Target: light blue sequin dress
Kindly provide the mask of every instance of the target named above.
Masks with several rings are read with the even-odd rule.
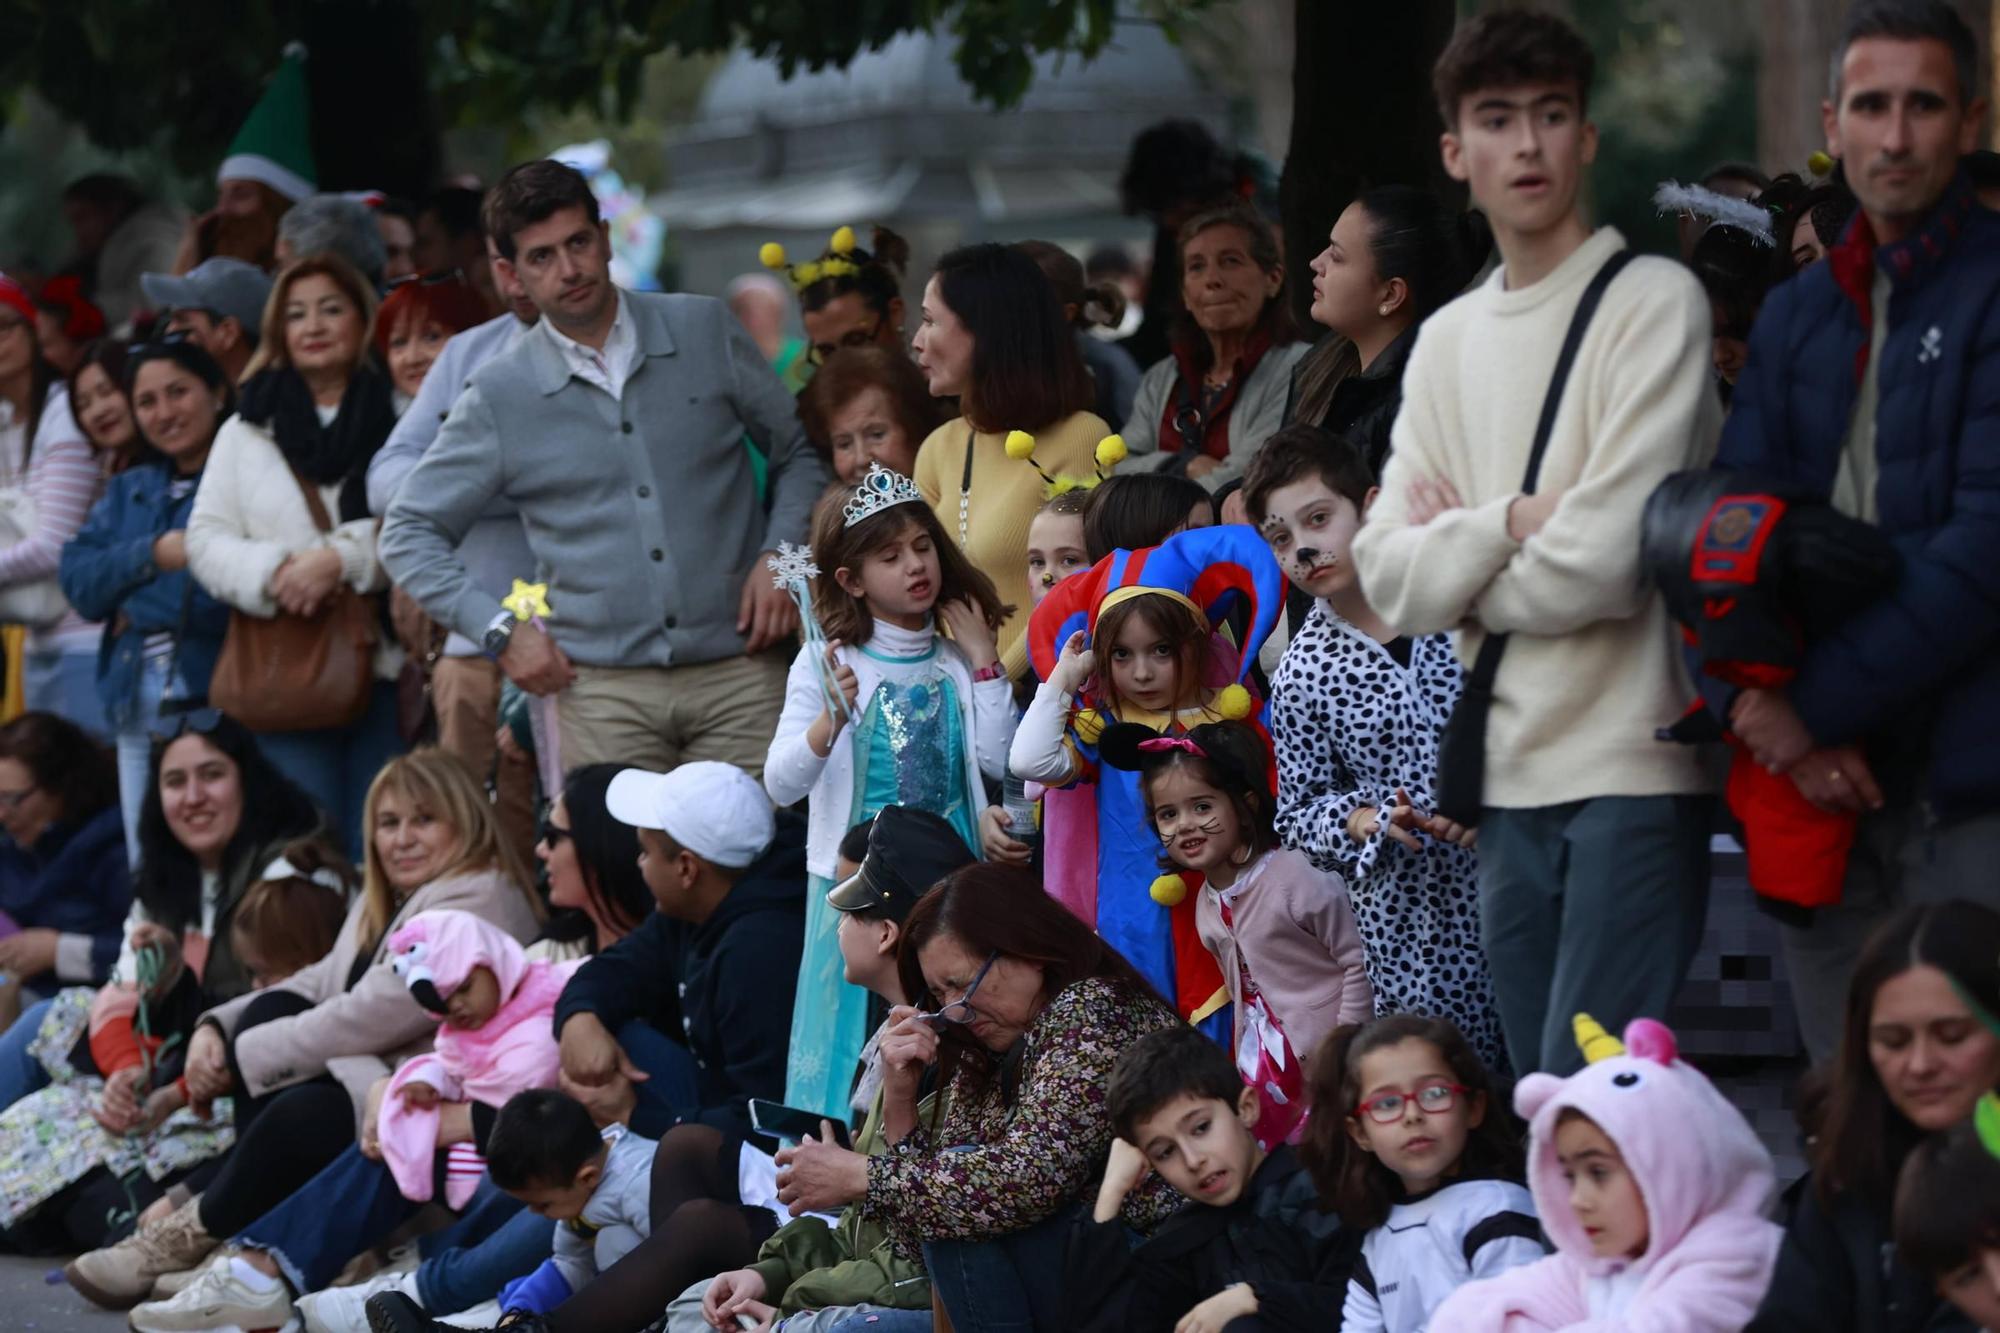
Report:
[[[862,708],[861,716],[839,743],[854,745],[857,769],[849,828],[893,804],[924,809],[948,821],[976,853],[979,848],[977,817],[981,801],[968,789],[967,740],[957,687],[941,667],[937,640],[922,654],[894,658],[879,651],[880,632],[863,651],[883,677]],[[808,918],[788,1056],[786,1104],[839,1119],[849,1119],[849,1091],[868,1032],[868,992],[846,981],[836,935],[840,913],[825,904],[831,881],[815,875],[809,879]]]

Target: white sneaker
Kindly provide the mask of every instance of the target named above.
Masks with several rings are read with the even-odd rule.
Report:
[[[298,1298],[295,1309],[303,1323],[304,1333],[370,1333],[365,1305],[370,1296],[389,1291],[396,1291],[417,1300],[414,1270],[408,1271],[383,1271],[360,1283],[344,1287],[330,1288]]]
[[[206,1333],[231,1327],[250,1331],[280,1328],[293,1314],[293,1303],[284,1281],[263,1275],[239,1258],[204,1270],[196,1281],[170,1299],[140,1305],[131,1311],[130,1327],[138,1333]]]

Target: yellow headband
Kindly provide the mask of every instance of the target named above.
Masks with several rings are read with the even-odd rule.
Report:
[[[1097,617],[1100,621],[1104,614],[1116,606],[1137,597],[1150,595],[1163,597],[1178,602],[1193,612],[1205,633],[1211,628],[1203,610],[1186,595],[1169,589],[1132,585],[1115,589],[1103,597],[1097,609]]]

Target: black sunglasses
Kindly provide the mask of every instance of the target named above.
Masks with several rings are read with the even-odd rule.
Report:
[[[129,350],[129,357],[145,357],[164,352],[171,348],[189,344],[194,340],[188,329],[166,331],[151,338],[146,341],[134,344]]]
[[[547,844],[552,851],[564,841],[573,837],[572,830],[556,826],[549,820],[545,818],[540,823],[538,833],[539,841]]]
[[[225,715],[219,708],[201,707],[185,711],[172,717],[170,725],[152,730],[151,737],[156,743],[167,744],[191,732],[204,736],[212,734],[218,729]],[[163,715],[161,722],[166,723],[169,719]]]

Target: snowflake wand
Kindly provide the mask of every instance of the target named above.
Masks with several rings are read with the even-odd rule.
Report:
[[[772,570],[774,586],[786,592],[794,601],[799,611],[804,647],[815,666],[824,704],[830,715],[852,720],[843,695],[833,684],[825,653],[827,640],[813,612],[811,592],[812,582],[820,573],[807,547],[781,542],[775,555],[766,560],[767,567]]]

